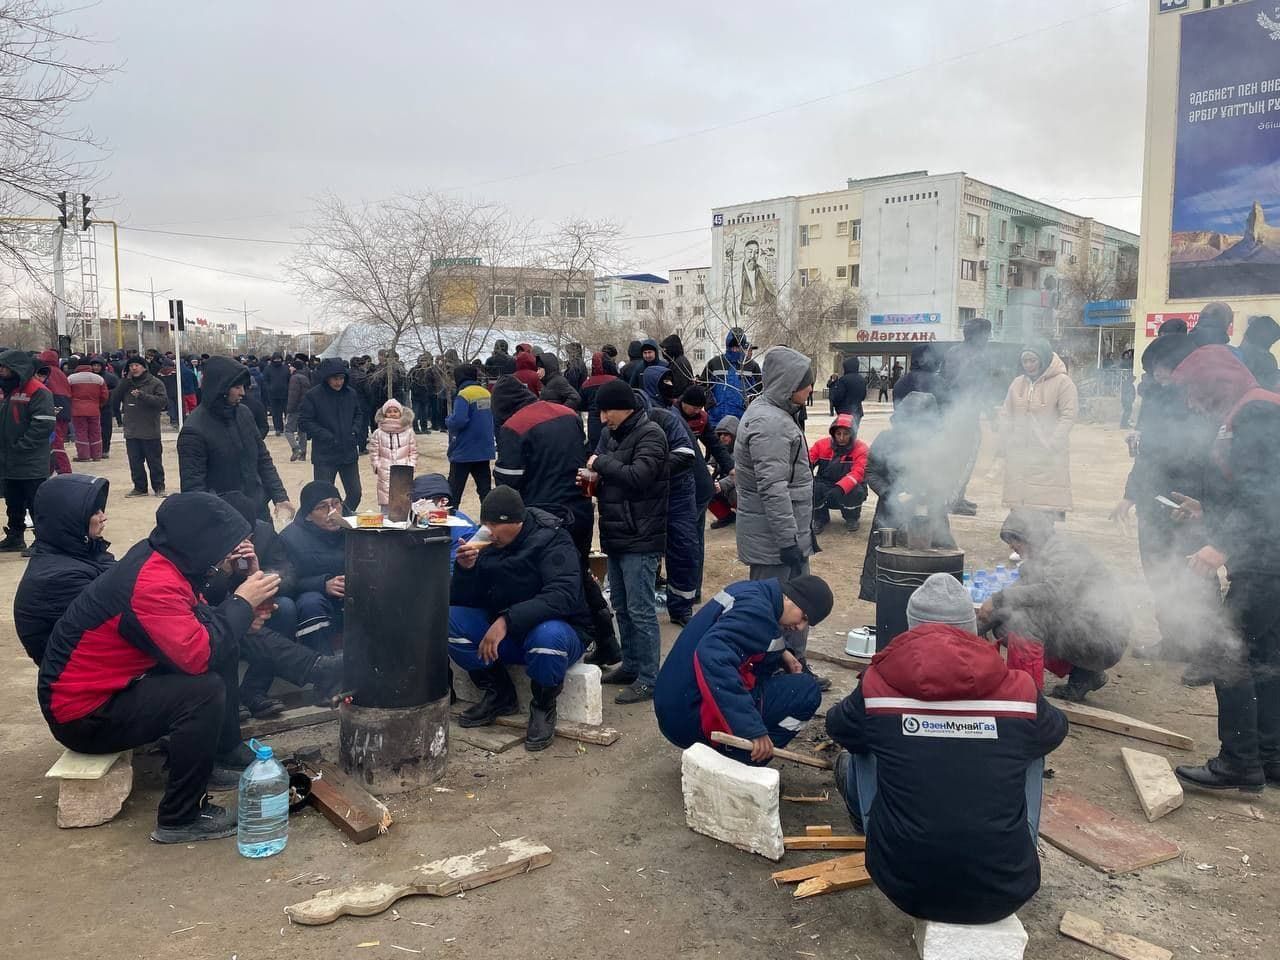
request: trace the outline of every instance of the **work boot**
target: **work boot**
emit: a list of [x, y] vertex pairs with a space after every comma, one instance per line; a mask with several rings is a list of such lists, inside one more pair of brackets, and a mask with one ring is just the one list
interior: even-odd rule
[[129, 498], [146, 497], [148, 494], [145, 489], [139, 490], [135, 488], [124, 494], [125, 498]]
[[846, 532], [853, 533], [858, 531], [860, 527], [860, 518], [845, 519], [845, 526]]
[[25, 547], [25, 531], [12, 532], [6, 529], [6, 535], [3, 540], [0, 540], [0, 551], [9, 552], [15, 552], [22, 551]]
[[860, 835], [865, 835], [865, 830], [863, 825], [857, 797], [850, 797], [847, 791], [853, 768], [853, 757], [848, 750], [841, 749], [834, 762], [834, 779], [837, 792], [845, 803], [846, 810], [855, 832]]
[[1238, 790], [1243, 793], [1257, 794], [1262, 792], [1267, 778], [1262, 769], [1247, 773], [1231, 768], [1218, 757], [1209, 759], [1202, 767], [1177, 766], [1174, 771], [1176, 779], [1185, 786], [1211, 791]]
[[635, 682], [637, 676], [634, 672], [626, 671], [620, 663], [615, 667], [605, 672], [602, 677], [602, 683], [606, 684], [627, 686]]
[[807, 661], [802, 659], [803, 672], [813, 678], [816, 682], [820, 691], [826, 692], [831, 686], [831, 679], [815, 673], [810, 667]]
[[343, 680], [343, 658], [341, 654], [329, 656], [319, 656], [313, 664], [308, 673], [306, 679], [313, 687], [317, 695], [326, 699], [331, 698], [341, 691]]
[[731, 513], [730, 515], [722, 519], [716, 520], [710, 524], [710, 529], [716, 530], [729, 526], [736, 524], [736, 513]]
[[256, 755], [245, 743], [240, 742], [232, 749], [215, 757], [215, 765], [237, 771], [242, 771], [257, 759]]
[[504, 666], [496, 663], [489, 668], [467, 672], [473, 682], [483, 693], [480, 702], [461, 713], [458, 720], [460, 726], [466, 728], [490, 725], [499, 717], [517, 713], [519, 708], [516, 690]]
[[654, 687], [649, 684], [636, 680], [619, 692], [615, 698], [615, 703], [626, 705], [647, 701], [651, 701], [654, 697]]
[[224, 838], [234, 836], [237, 831], [237, 817], [235, 811], [226, 809], [209, 801], [206, 796], [197, 817], [189, 823], [175, 826], [165, 826], [157, 825], [150, 836], [152, 841], [165, 844], [177, 844]]
[[692, 612], [685, 612], [681, 613], [669, 613], [669, 619], [672, 624], [682, 628], [688, 625], [692, 617]]
[[1091, 671], [1078, 667], [1072, 667], [1067, 682], [1056, 685], [1051, 691], [1051, 695], [1060, 699], [1075, 703], [1083, 703], [1088, 693], [1101, 689], [1107, 683], [1109, 678], [1105, 671]]
[[261, 719], [281, 715], [284, 711], [284, 704], [279, 700], [263, 695], [258, 695], [251, 698], [244, 703], [252, 717]]
[[1184, 671], [1181, 678], [1181, 683], [1185, 686], [1193, 688], [1208, 685], [1214, 681], [1214, 671], [1208, 666], [1204, 664], [1190, 663]]
[[591, 651], [583, 659], [584, 663], [593, 664], [602, 668], [621, 661], [622, 653], [614, 628], [612, 617], [607, 607], [601, 609], [593, 616], [596, 638]]
[[949, 511], [952, 515], [967, 516], [976, 516], [977, 512], [977, 506], [973, 502], [966, 499], [959, 499], [952, 504]]
[[1280, 786], [1280, 761], [1279, 761], [1264, 764], [1264, 776], [1267, 783]]
[[526, 751], [537, 752], [549, 747], [554, 738], [557, 716], [557, 698], [563, 688], [563, 684], [547, 687], [531, 680], [532, 697], [525, 746]]

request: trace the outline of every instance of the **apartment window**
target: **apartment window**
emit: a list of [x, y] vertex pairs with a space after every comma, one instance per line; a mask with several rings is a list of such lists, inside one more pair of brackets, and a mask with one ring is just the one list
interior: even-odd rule
[[1024, 225], [1017, 225], [1015, 233], [1017, 243], [1025, 243], [1026, 237], [1026, 231]]
[[996, 333], [1002, 332], [1004, 325], [1005, 312], [1003, 308], [998, 308], [996, 311], [996, 318], [994, 327]]
[[703, 306], [694, 306], [693, 309], [693, 314], [694, 318], [703, 316]]
[[959, 308], [959, 321], [962, 326], [967, 322], [976, 318], [977, 313], [976, 308]]
[[631, 311], [632, 307], [632, 302], [630, 298], [626, 298], [617, 300], [617, 306], [619, 310]]
[[675, 315], [676, 319], [682, 319], [684, 315], [684, 308], [681, 306], [675, 306]]
[[981, 235], [981, 222], [980, 218], [977, 214], [967, 213], [967, 232], [970, 237], [976, 238]]
[[999, 238], [1002, 242], [1007, 240], [1007, 230], [1008, 222], [1004, 220], [999, 221]]
[[1006, 264], [1000, 264], [997, 269], [996, 274], [996, 282], [997, 286], [1004, 286], [1006, 281]]
[[664, 308], [664, 299], [658, 298], [655, 302], [655, 309], [661, 312]]
[[848, 267], [843, 265], [836, 267], [836, 279], [846, 279], [848, 275]]
[[560, 316], [568, 318], [584, 318], [586, 314], [585, 301], [585, 291], [568, 291], [560, 296]]
[[810, 278], [809, 271], [805, 269], [798, 270], [798, 278], [800, 287], [805, 288], [810, 284]]
[[1108, 250], [1106, 256], [1106, 261], [1108, 266], [1114, 267], [1116, 262], [1116, 250]]
[[799, 245], [802, 247], [808, 246], [810, 239], [810, 227], [807, 225], [801, 225], [799, 228]]
[[511, 317], [517, 315], [517, 292], [513, 289], [497, 289], [493, 294], [493, 316]]
[[961, 279], [966, 280], [977, 280], [977, 261], [972, 260], [962, 259], [960, 263], [961, 271]]
[[705, 349], [694, 349], [693, 352], [693, 359], [698, 362], [703, 362], [705, 359]]
[[1068, 257], [1074, 254], [1074, 247], [1073, 242], [1063, 239], [1061, 242], [1061, 252], [1064, 257]]
[[525, 316], [552, 316], [552, 291], [525, 291]]
[[837, 232], [837, 236], [847, 236], [849, 231], [849, 221], [839, 221], [836, 226]]
[[1097, 247], [1093, 247], [1091, 250], [1091, 262], [1094, 264], [1098, 264], [1101, 259], [1101, 249]]
[[708, 328], [704, 325], [702, 326], [698, 326], [695, 331], [695, 337], [699, 339], [706, 339], [708, 336]]
[[705, 287], [704, 283], [700, 282], [696, 285], [695, 293], [702, 296], [705, 292]]
[[1021, 286], [1021, 275], [1020, 268], [1011, 264], [1008, 268], [1007, 278], [1009, 287], [1014, 287]]
[[679, 297], [683, 297], [683, 285], [678, 283], [675, 287], [675, 296]]
[[849, 234], [850, 241], [859, 241], [863, 238], [861, 237], [862, 229], [862, 223], [860, 219], [850, 221]]
[[849, 265], [849, 287], [856, 287], [860, 286], [860, 264]]
[[636, 311], [647, 310], [650, 308], [650, 301], [647, 299], [636, 299], [635, 304]]
[[809, 226], [810, 239], [820, 239], [822, 235], [822, 229], [821, 224], [814, 224]]

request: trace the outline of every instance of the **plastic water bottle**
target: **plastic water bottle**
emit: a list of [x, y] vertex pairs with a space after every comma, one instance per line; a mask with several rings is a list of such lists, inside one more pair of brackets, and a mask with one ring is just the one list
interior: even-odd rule
[[1008, 582], [1008, 575], [1007, 570], [1004, 564], [998, 564], [995, 569], [995, 577], [997, 584], [1001, 587], [1006, 586]]
[[274, 758], [272, 748], [255, 740], [249, 740], [249, 746], [258, 758], [242, 772], [239, 787], [237, 841], [240, 855], [250, 858], [262, 858], [272, 856], [285, 848], [287, 842], [289, 803], [289, 777], [283, 766]]

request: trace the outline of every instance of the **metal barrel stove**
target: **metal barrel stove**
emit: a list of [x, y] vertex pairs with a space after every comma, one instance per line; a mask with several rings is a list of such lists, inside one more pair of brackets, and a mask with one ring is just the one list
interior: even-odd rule
[[963, 583], [964, 552], [956, 549], [877, 546], [876, 611], [877, 651], [883, 649], [897, 636], [908, 629], [906, 610], [911, 595], [930, 576], [936, 573], [948, 573]]

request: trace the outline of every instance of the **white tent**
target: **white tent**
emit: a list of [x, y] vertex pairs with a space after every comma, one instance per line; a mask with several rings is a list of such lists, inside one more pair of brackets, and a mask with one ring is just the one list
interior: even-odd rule
[[[463, 326], [440, 328], [438, 337], [436, 328], [418, 325], [405, 330], [396, 349], [402, 362], [412, 362], [423, 352], [434, 354], [450, 349], [457, 350], [461, 359], [486, 358], [492, 351], [492, 344], [499, 339], [507, 341], [513, 354], [516, 343], [527, 342], [543, 348], [548, 344], [547, 334], [506, 328], [472, 329]], [[349, 360], [353, 357], [363, 355], [376, 357], [379, 350], [390, 349], [393, 339], [391, 331], [386, 325], [370, 323], [352, 323], [342, 330], [318, 356], [322, 358], [337, 357]]]

